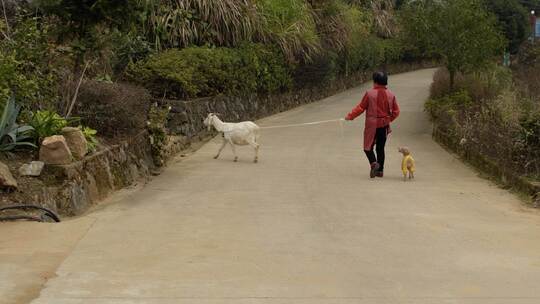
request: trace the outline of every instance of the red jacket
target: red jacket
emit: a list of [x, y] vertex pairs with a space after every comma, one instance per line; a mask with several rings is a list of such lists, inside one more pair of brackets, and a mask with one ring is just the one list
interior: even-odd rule
[[357, 117], [366, 112], [365, 128], [364, 133], [364, 150], [372, 150], [375, 138], [376, 130], [378, 128], [388, 127], [388, 133], [391, 133], [390, 123], [394, 121], [400, 114], [400, 110], [395, 95], [389, 90], [385, 86], [375, 85], [373, 89], [367, 91], [362, 100], [346, 117], [347, 120], [353, 120]]

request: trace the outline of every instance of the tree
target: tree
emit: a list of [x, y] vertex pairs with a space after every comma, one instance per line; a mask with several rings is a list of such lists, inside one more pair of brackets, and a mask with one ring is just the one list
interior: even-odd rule
[[466, 73], [484, 66], [493, 60], [494, 56], [500, 54], [504, 45], [504, 38], [498, 30], [495, 17], [487, 11], [481, 0], [418, 0], [408, 3], [403, 15], [402, 26], [407, 38], [414, 40], [409, 43], [416, 43], [425, 47], [426, 54], [439, 58], [449, 71], [450, 75], [450, 87], [454, 88], [454, 81], [457, 73]]
[[509, 44], [509, 49], [511, 53], [517, 53], [521, 44], [527, 39], [529, 28], [529, 20], [528, 18], [529, 14], [526, 8], [520, 4], [518, 0], [488, 0], [486, 3], [489, 10], [495, 14], [504, 32]]

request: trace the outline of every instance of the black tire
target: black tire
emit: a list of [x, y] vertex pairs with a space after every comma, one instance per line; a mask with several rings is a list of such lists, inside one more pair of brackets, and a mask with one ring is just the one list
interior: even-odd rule
[[29, 216], [8, 216], [3, 218], [9, 220], [15, 220], [22, 219], [33, 220], [41, 222], [55, 222], [59, 222], [61, 221], [58, 215], [52, 211], [46, 208], [34, 205], [14, 205], [12, 206], [0, 207], [0, 212], [8, 210], [39, 210], [44, 212], [40, 218]]

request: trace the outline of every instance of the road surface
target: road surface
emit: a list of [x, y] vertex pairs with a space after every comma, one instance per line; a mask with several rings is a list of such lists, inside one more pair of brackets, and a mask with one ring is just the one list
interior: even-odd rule
[[[126, 304], [145, 303], [168, 304], [260, 304], [469, 303], [509, 304], [540, 303], [540, 218], [536, 211], [526, 209], [516, 197], [478, 177], [476, 173], [431, 140], [431, 124], [422, 110], [434, 70], [423, 70], [390, 77], [390, 85], [398, 97], [402, 111], [388, 145], [386, 178], [370, 180], [362, 145], [362, 118], [350, 123], [331, 123], [313, 126], [263, 130], [260, 164], [252, 164], [252, 149], [239, 148], [240, 162], [233, 164], [231, 150], [225, 150], [220, 160], [211, 159], [221, 144], [218, 137], [186, 159], [171, 164], [162, 174], [141, 190], [129, 193], [117, 202], [81, 218], [68, 221], [42, 232], [44, 238], [49, 234], [56, 246], [25, 250], [26, 258], [35, 264], [21, 266], [20, 282], [32, 277], [32, 267], [59, 265], [44, 285], [27, 294], [35, 298], [33, 304]], [[324, 100], [258, 121], [262, 127], [342, 118], [361, 98], [368, 84]], [[417, 162], [417, 179], [413, 183], [401, 180], [399, 145], [409, 145]], [[22, 238], [36, 226], [20, 231], [21, 224], [12, 224], [8, 229]], [[13, 246], [0, 253], [16, 262], [18, 249]], [[8, 285], [12, 277], [0, 274], [0, 283]], [[50, 259], [36, 263], [48, 254]]]

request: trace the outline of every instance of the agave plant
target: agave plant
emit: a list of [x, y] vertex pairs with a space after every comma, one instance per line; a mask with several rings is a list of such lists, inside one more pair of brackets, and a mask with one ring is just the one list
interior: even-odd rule
[[13, 96], [11, 96], [5, 105], [0, 121], [0, 152], [8, 152], [20, 147], [38, 148], [32, 143], [33, 139], [33, 133], [34, 129], [30, 126], [27, 125], [19, 126], [16, 121], [21, 109], [19, 105], [17, 105]]

